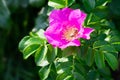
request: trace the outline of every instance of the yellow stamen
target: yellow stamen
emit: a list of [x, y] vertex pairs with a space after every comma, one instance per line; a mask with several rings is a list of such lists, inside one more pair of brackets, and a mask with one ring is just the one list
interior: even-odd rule
[[64, 30], [63, 33], [63, 38], [67, 40], [67, 41], [71, 41], [71, 40], [75, 39], [78, 34], [78, 30], [74, 27], [68, 27], [70, 28], [66, 27], [68, 28]]

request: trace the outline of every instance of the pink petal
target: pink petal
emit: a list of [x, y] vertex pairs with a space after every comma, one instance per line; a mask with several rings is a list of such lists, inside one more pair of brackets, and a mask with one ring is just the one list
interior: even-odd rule
[[62, 31], [62, 27], [60, 27], [60, 25], [56, 23], [53, 24], [49, 27], [48, 27], [44, 33], [44, 34], [46, 37], [49, 43], [53, 45], [54, 47], [55, 45], [58, 46], [60, 44], [61, 40], [62, 36], [61, 38]]
[[49, 43], [55, 47], [59, 45], [60, 42], [57, 40], [56, 40], [51, 36], [45, 34], [46, 37]]
[[76, 39], [77, 40], [74, 40], [72, 41], [73, 45], [78, 46], [80, 46], [80, 41]]
[[63, 45], [60, 45], [59, 48], [63, 49], [69, 46], [80, 46], [80, 41], [78, 40], [74, 40], [70, 42]]
[[83, 24], [85, 19], [86, 19], [87, 14], [81, 11], [81, 17], [79, 18], [79, 22]]
[[59, 34], [62, 30], [61, 24], [57, 23], [52, 23], [49, 25], [51, 26], [46, 29], [46, 33], [54, 34], [52, 33], [56, 34]]
[[49, 17], [50, 23], [55, 20], [58, 21], [60, 21], [61, 18], [59, 17], [60, 11], [61, 10], [52, 10]]
[[70, 21], [78, 21], [80, 23], [78, 24], [83, 24], [84, 21], [86, 17], [86, 14], [78, 9], [77, 9], [75, 10], [74, 10], [70, 13], [69, 18]]
[[74, 11], [72, 9], [68, 8], [63, 8], [61, 11], [61, 15], [59, 16], [63, 19], [61, 20], [68, 20], [69, 16], [71, 12], [72, 11]]
[[94, 29], [92, 28], [84, 28], [84, 32], [83, 33], [82, 38], [86, 39], [90, 39], [90, 33], [94, 31]]
[[49, 19], [50, 19], [50, 23], [53, 22], [63, 22], [64, 20], [68, 20], [68, 17], [70, 13], [72, 10], [73, 9], [68, 8], [64, 8], [61, 10], [55, 10], [51, 11]]
[[80, 18], [81, 16], [81, 11], [79, 9], [75, 9], [77, 10], [72, 11], [69, 16], [69, 20], [76, 19]]

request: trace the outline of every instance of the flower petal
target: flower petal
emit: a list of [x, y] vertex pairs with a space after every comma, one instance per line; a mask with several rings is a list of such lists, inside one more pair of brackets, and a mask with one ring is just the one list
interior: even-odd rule
[[81, 11], [81, 17], [79, 18], [79, 22], [83, 24], [85, 19], [86, 19], [87, 14]]
[[55, 10], [51, 11], [49, 19], [50, 19], [50, 23], [53, 22], [62, 22], [66, 20], [68, 20], [69, 15], [72, 10], [73, 9], [68, 8], [64, 8], [61, 10]]
[[72, 9], [68, 8], [63, 8], [61, 12], [60, 18], [61, 16], [62, 20], [68, 20], [69, 16], [71, 12], [72, 11], [74, 11]]
[[54, 34], [59, 34], [62, 30], [63, 27], [61, 27], [61, 24], [57, 23], [51, 23], [49, 27], [47, 28], [45, 32], [47, 33]]
[[44, 33], [44, 34], [46, 37], [49, 43], [53, 45], [54, 47], [55, 45], [58, 46], [60, 44], [61, 40], [62, 36], [61, 38], [62, 34], [61, 36], [62, 32], [62, 27], [60, 27], [60, 24], [55, 23], [51, 25], [50, 24], [50, 28], [49, 26]]
[[52, 10], [50, 14], [49, 19], [50, 23], [54, 21], [60, 21], [60, 16], [59, 18], [60, 10]]
[[48, 41], [52, 46], [53, 44], [53, 48], [54, 47], [58, 46], [60, 42], [53, 37], [48, 35], [49, 34], [45, 34], [46, 37]]
[[81, 16], [81, 11], [78, 9], [75, 10], [70, 13], [69, 19], [80, 18]]
[[94, 31], [94, 29], [92, 28], [84, 28], [84, 32], [83, 33], [82, 38], [86, 39], [90, 39], [90, 33]]
[[77, 40], [73, 40], [72, 42], [74, 46], [80, 46], [80, 41], [76, 39]]
[[84, 21], [86, 17], [86, 14], [78, 9], [77, 9], [75, 10], [74, 10], [70, 13], [69, 18], [70, 21], [78, 21], [80, 23], [78, 24], [83, 24]]
[[63, 49], [69, 46], [80, 46], [80, 41], [76, 39], [77, 40], [74, 40], [65, 44], [59, 46], [59, 48]]

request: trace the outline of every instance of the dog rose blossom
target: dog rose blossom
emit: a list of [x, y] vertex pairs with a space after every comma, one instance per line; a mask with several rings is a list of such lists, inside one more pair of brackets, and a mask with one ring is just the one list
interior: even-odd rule
[[90, 39], [90, 33], [94, 31], [94, 29], [90, 28], [86, 27], [88, 28], [84, 28], [83, 25], [84, 21], [86, 17], [86, 14], [78, 9], [74, 10], [69, 8], [62, 8], [64, 9], [56, 10], [51, 11], [51, 13], [49, 17], [49, 27], [46, 29], [45, 34], [44, 32], [46, 39], [47, 37], [48, 43], [49, 43], [55, 47], [59, 47], [59, 48], [63, 49], [69, 46], [80, 46], [80, 41], [78, 40], [79, 38]]

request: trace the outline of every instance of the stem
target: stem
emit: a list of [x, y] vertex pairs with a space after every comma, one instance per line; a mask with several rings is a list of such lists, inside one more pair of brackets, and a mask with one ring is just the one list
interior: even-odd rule
[[[74, 75], [75, 65], [74, 67], [75, 63], [75, 56], [77, 55], [73, 55], [73, 59], [72, 64], [73, 62], [72, 71], [73, 77]], [[75, 78], [73, 79], [75, 80]]]

